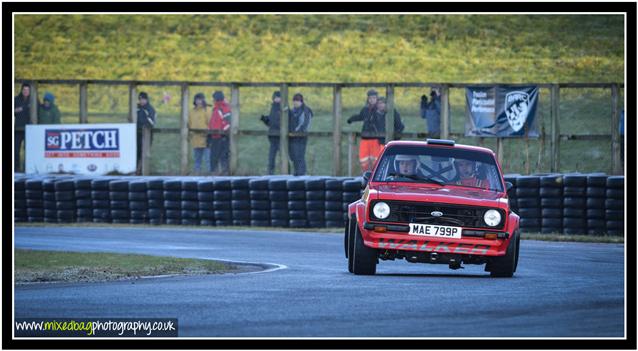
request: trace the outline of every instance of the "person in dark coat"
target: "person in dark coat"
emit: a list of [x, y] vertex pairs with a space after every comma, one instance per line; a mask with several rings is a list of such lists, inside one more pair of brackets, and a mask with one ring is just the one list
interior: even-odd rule
[[43, 98], [43, 103], [39, 105], [38, 110], [38, 124], [61, 124], [61, 114], [58, 107], [55, 103], [55, 97], [51, 92], [46, 92]]
[[143, 128], [149, 128], [150, 132], [150, 144], [152, 144], [153, 136], [152, 129], [156, 122], [156, 114], [155, 110], [151, 104], [147, 92], [141, 92], [138, 97], [137, 114], [137, 150], [138, 172], [139, 174], [141, 171], [141, 158], [142, 154], [143, 132]]
[[430, 98], [431, 96], [429, 103], [427, 96], [423, 95], [421, 98], [421, 117], [426, 120], [427, 129], [429, 137], [437, 139], [440, 137], [440, 126], [441, 104], [441, 98], [436, 90], [432, 89], [430, 93]]
[[293, 109], [289, 110], [289, 131], [292, 133], [296, 133], [300, 135], [289, 137], [289, 156], [294, 166], [294, 176], [306, 175], [306, 169], [305, 154], [307, 142], [307, 133], [309, 129], [313, 115], [312, 111], [304, 102], [302, 94], [298, 93], [293, 96]]
[[[375, 114], [377, 115], [376, 118], [377, 124], [382, 134], [385, 134], [385, 117], [387, 113], [386, 108], [386, 101], [385, 97], [379, 97], [377, 104], [377, 108]], [[394, 111], [394, 130], [395, 138], [398, 138], [403, 131], [405, 127], [402, 122], [400, 114], [395, 106]], [[385, 144], [385, 137], [379, 139], [380, 144]]]
[[25, 133], [24, 129], [28, 123], [30, 125], [30, 98], [31, 88], [28, 83], [23, 83], [20, 92], [14, 99], [14, 115], [15, 127], [16, 129], [20, 128], [23, 130], [14, 130], [14, 169], [16, 173], [23, 169], [20, 162], [22, 145], [25, 139]]
[[276, 155], [279, 150], [280, 140], [280, 128], [281, 106], [281, 95], [280, 91], [275, 91], [272, 96], [272, 102], [269, 115], [262, 115], [261, 119], [268, 127], [268, 137], [270, 145], [268, 163], [268, 174], [273, 176], [274, 172], [276, 159]]

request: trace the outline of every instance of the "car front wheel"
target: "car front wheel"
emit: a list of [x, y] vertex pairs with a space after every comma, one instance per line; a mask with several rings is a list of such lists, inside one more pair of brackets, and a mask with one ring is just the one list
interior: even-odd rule
[[353, 255], [352, 263], [353, 273], [357, 275], [373, 275], [376, 273], [377, 257], [377, 250], [364, 245], [362, 235], [357, 225], [355, 223], [354, 235]]
[[515, 232], [515, 236], [511, 239], [505, 255], [504, 256], [496, 257], [492, 258], [489, 264], [489, 269], [491, 277], [512, 277], [517, 268], [518, 254], [519, 236], [518, 232]]

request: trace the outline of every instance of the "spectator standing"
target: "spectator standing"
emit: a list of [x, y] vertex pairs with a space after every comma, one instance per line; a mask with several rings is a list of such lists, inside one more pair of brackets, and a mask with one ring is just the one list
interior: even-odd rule
[[21, 150], [22, 145], [25, 139], [25, 133], [24, 129], [28, 123], [30, 125], [30, 85], [27, 83], [23, 83], [20, 92], [14, 99], [14, 109], [15, 129], [20, 128], [24, 130], [14, 130], [14, 169], [16, 173], [23, 169], [20, 162]]
[[45, 92], [43, 99], [43, 103], [39, 105], [38, 110], [38, 124], [61, 124], [61, 114], [58, 108], [55, 104], [55, 96], [49, 92]]
[[216, 133], [211, 134], [209, 139], [210, 147], [210, 170], [215, 173], [219, 163], [220, 169], [219, 175], [229, 175], [229, 140], [228, 133], [230, 129], [231, 109], [229, 104], [224, 101], [224, 95], [222, 91], [215, 91], [213, 95], [214, 103], [212, 114], [209, 121], [208, 129]]
[[[379, 126], [379, 129], [384, 136], [385, 134], [385, 117], [387, 113], [386, 108], [386, 101], [385, 97], [379, 97], [375, 114], [376, 114], [377, 125]], [[405, 127], [401, 119], [400, 114], [396, 108], [394, 108], [394, 128], [395, 138], [399, 138]], [[379, 143], [381, 146], [381, 151], [383, 150], [385, 142], [385, 136], [378, 139]]]
[[[200, 174], [201, 172], [202, 161], [207, 167], [209, 172], [211, 172], [210, 155], [210, 150], [207, 144], [207, 135], [201, 132], [189, 132], [189, 139], [193, 151], [194, 163], [193, 173]], [[197, 93], [194, 98], [193, 107], [189, 112], [188, 127], [190, 129], [208, 129], [208, 122], [211, 112], [205, 100], [205, 95], [202, 93]]]
[[143, 138], [143, 132], [144, 128], [148, 128], [150, 131], [150, 144], [152, 144], [153, 137], [152, 130], [156, 122], [156, 114], [155, 110], [151, 104], [147, 92], [142, 92], [138, 95], [137, 116], [137, 165], [137, 174], [141, 173], [141, 162]]
[[280, 130], [281, 96], [280, 91], [275, 91], [272, 96], [272, 102], [269, 115], [262, 115], [261, 119], [268, 127], [268, 137], [270, 145], [268, 163], [268, 174], [273, 176], [275, 167], [276, 155], [279, 149], [280, 141]]
[[441, 100], [440, 96], [436, 90], [432, 89], [430, 93], [430, 100], [428, 103], [428, 98], [424, 94], [421, 98], [421, 117], [426, 120], [427, 131], [430, 138], [434, 138], [436, 139], [440, 138], [440, 126], [441, 104]]
[[351, 116], [347, 121], [348, 124], [359, 121], [363, 121], [359, 151], [359, 156], [362, 173], [371, 170], [383, 148], [379, 138], [385, 133], [384, 122], [382, 127], [381, 123], [377, 118], [376, 112], [378, 99], [378, 94], [376, 90], [372, 89], [367, 92], [367, 104], [361, 110], [359, 114]]
[[289, 131], [298, 135], [289, 137], [289, 156], [293, 163], [295, 176], [301, 176], [306, 174], [306, 167], [305, 154], [307, 143], [307, 133], [310, 127], [311, 121], [313, 114], [312, 110], [304, 103], [303, 95], [298, 93], [293, 96], [293, 109], [289, 111]]

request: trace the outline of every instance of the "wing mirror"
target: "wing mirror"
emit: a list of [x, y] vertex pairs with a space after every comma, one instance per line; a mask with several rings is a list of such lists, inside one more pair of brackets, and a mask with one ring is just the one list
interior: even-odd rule
[[507, 192], [508, 192], [513, 188], [513, 184], [510, 182], [506, 181], [505, 183]]
[[364, 184], [364, 188], [366, 187], [368, 183], [371, 176], [371, 171], [366, 171], [363, 175]]

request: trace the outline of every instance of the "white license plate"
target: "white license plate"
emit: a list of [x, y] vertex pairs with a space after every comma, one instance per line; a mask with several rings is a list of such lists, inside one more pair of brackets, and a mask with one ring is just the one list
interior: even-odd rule
[[409, 234], [411, 235], [428, 236], [433, 237], [450, 238], [461, 239], [462, 228], [460, 227], [433, 225], [424, 224], [410, 223], [409, 226]]

